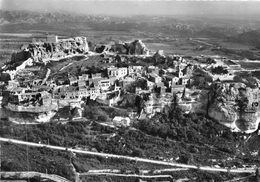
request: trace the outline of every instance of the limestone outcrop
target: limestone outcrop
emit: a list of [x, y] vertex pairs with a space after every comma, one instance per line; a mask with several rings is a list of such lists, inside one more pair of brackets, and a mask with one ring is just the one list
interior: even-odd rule
[[23, 51], [15, 53], [12, 54], [10, 63], [14, 63], [27, 60], [29, 58], [33, 55], [32, 54], [30, 51], [24, 50]]
[[164, 51], [163, 50], [159, 50], [153, 55], [154, 63], [159, 64], [159, 63], [164, 64], [166, 60], [166, 56], [164, 55]]
[[215, 87], [209, 94], [209, 98], [210, 105], [208, 111], [209, 116], [215, 119], [221, 123], [231, 128], [235, 131], [250, 133], [256, 131], [258, 127], [260, 120], [260, 111], [259, 104], [260, 94], [258, 88], [252, 88], [248, 87], [243, 83], [218, 83]]
[[18, 53], [14, 53], [12, 56], [11, 62], [9, 63], [16, 63], [14, 62], [24, 61], [29, 58], [31, 57], [36, 61], [40, 61], [45, 58], [52, 58], [65, 56], [80, 53], [84, 53], [89, 51], [88, 43], [86, 37], [74, 37], [76, 38], [62, 39], [61, 39], [55, 42], [55, 41], [51, 42], [47, 41], [35, 41], [31, 43], [26, 47], [22, 46], [26, 49]]
[[113, 45], [112, 44], [111, 49], [112, 51], [117, 53], [120, 54], [128, 54], [128, 48], [125, 44], [121, 43], [117, 43]]
[[144, 43], [140, 40], [136, 40], [128, 44], [129, 48], [128, 54], [133, 55], [146, 55], [150, 52], [149, 51], [146, 47]]
[[106, 45], [98, 45], [94, 48], [95, 52], [100, 53], [108, 52], [112, 52], [120, 54], [133, 55], [147, 55], [149, 54], [149, 50], [146, 47], [144, 43], [140, 40], [136, 40], [132, 42], [118, 43], [114, 43]]

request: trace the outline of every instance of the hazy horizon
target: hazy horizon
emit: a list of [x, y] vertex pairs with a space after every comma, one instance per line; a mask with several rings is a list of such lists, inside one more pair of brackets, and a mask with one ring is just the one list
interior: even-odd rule
[[22, 10], [42, 12], [66, 12], [75, 13], [94, 14], [117, 15], [191, 15], [195, 14], [200, 15], [247, 15], [260, 14], [260, 1], [162, 1], [146, 1], [142, 0], [132, 1], [119, 1], [105, 0], [101, 1], [85, 0], [21, 0], [0, 0], [0, 6], [2, 10]]

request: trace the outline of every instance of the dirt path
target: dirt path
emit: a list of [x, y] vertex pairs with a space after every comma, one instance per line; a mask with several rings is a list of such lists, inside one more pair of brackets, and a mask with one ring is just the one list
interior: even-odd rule
[[51, 72], [52, 71], [48, 68], [47, 67], [47, 72], [43, 81], [41, 85], [43, 85], [47, 80]]

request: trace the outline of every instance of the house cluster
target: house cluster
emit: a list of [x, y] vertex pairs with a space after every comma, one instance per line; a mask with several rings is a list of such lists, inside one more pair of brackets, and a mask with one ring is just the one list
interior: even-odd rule
[[190, 84], [191, 77], [192, 75], [193, 66], [194, 65], [181, 63], [174, 69], [170, 68], [166, 70], [153, 66], [149, 66], [147, 74], [146, 74], [148, 82], [148, 87], [151, 88], [155, 87], [159, 93], [163, 93], [167, 92], [174, 93], [181, 91], [188, 85]]
[[[133, 65], [138, 62], [136, 60], [131, 64], [132, 57], [128, 58], [116, 55], [115, 57], [107, 56], [119, 63], [125, 62], [122, 64], [115, 64], [119, 67], [111, 66], [98, 72], [92, 72], [88, 69], [88, 74], [72, 75], [69, 74], [62, 77], [47, 79], [34, 79], [38, 72], [42, 72], [41, 67], [33, 65], [31, 58], [27, 60], [22, 64], [16, 68], [15, 73], [8, 82], [5, 92], [9, 92], [10, 97], [9, 101], [14, 104], [26, 106], [31, 105], [45, 105], [50, 100], [57, 101], [63, 101], [75, 100], [80, 101], [88, 98], [109, 106], [116, 105], [122, 98], [121, 90], [125, 91], [130, 87], [135, 88], [130, 91], [143, 98], [145, 94], [147, 99], [142, 99], [142, 109], [141, 113], [150, 116], [157, 112], [161, 112], [165, 107], [171, 105], [173, 101], [173, 96], [177, 95], [179, 104], [180, 103], [185, 107], [190, 107], [190, 103], [195, 100], [195, 97], [187, 100], [187, 95], [191, 95], [188, 88], [202, 89], [211, 84], [215, 79], [209, 71], [199, 63], [186, 61], [184, 58], [177, 55], [164, 56], [162, 52], [158, 51], [151, 59], [156, 66], [149, 66]], [[49, 37], [50, 41], [55, 41], [57, 37]], [[142, 80], [140, 85], [138, 80]], [[127, 60], [122, 61], [123, 58]]]
[[[62, 79], [52, 79], [48, 80], [42, 79], [32, 79], [34, 72], [40, 70], [25, 70], [28, 68], [25, 68], [16, 72], [15, 77], [9, 80], [6, 86], [5, 92], [10, 93], [10, 97], [12, 94], [12, 99], [14, 98], [15, 102], [9, 102], [12, 103], [26, 105], [27, 100], [29, 104], [30, 99], [37, 93], [42, 91], [50, 93], [48, 97], [55, 99], [77, 99], [79, 100], [85, 97], [89, 97], [94, 100], [98, 99], [101, 100], [107, 100], [111, 99], [111, 95], [115, 95], [117, 96], [122, 86], [126, 85], [134, 81], [133, 77], [139, 76], [144, 67], [140, 66], [130, 66], [119, 68], [115, 67], [111, 67], [106, 70], [105, 76], [103, 76], [103, 73], [98, 73], [84, 74], [76, 76], [72, 75], [68, 75], [68, 80], [67, 82]], [[24, 96], [29, 98], [22, 100], [17, 98], [23, 98]]]
[[[142, 95], [142, 93], [150, 94], [149, 100], [144, 104], [145, 108], [142, 110], [149, 114], [161, 111], [165, 105], [169, 105], [171, 102], [173, 93], [182, 93], [186, 86], [190, 84], [190, 82], [194, 66], [183, 61], [180, 61], [174, 68], [162, 69], [156, 66], [147, 66], [149, 67], [131, 65], [124, 67], [119, 67], [111, 66], [99, 73], [95, 73], [76, 75], [72, 75], [68, 74], [67, 79], [61, 78], [47, 80], [43, 79], [32, 79], [35, 72], [40, 71], [32, 66], [23, 68], [16, 73], [16, 78], [9, 80], [6, 91], [9, 92], [13, 99], [12, 103], [19, 104], [25, 106], [33, 104], [43, 105], [45, 103], [43, 99], [40, 98], [41, 93], [49, 93], [44, 95], [44, 99], [48, 98], [55, 100], [81, 100], [84, 98], [89, 98], [96, 101], [110, 106], [119, 102], [121, 90], [124, 89], [132, 83], [140, 79], [146, 80], [147, 85], [146, 89], [136, 88], [136, 95]], [[155, 99], [155, 94], [160, 95], [160, 99]]]
[[[120, 68], [114, 67], [110, 67], [106, 69], [106, 73], [98, 73], [84, 74], [77, 76], [68, 75], [69, 80], [69, 84], [65, 84], [55, 87], [53, 93], [55, 99], [80, 99], [88, 97], [93, 100], [97, 100], [101, 102], [108, 101], [110, 106], [117, 95], [118, 96], [120, 91], [123, 86], [136, 81], [132, 77], [140, 73], [143, 67], [139, 66], [130, 66], [128, 67], [124, 67]], [[114, 98], [111, 98], [111, 95], [114, 95]]]
[[144, 117], [151, 116], [157, 112], [161, 112], [165, 106], [172, 105], [173, 95], [177, 95], [179, 98], [183, 97], [183, 93], [185, 92], [185, 88], [190, 85], [193, 81], [193, 72], [194, 66], [188, 63], [180, 61], [174, 68], [162, 69], [156, 66], [150, 66], [143, 72], [144, 77], [147, 81], [147, 91], [140, 88], [136, 88], [136, 94], [142, 95], [147, 93], [149, 96], [146, 102], [143, 103], [144, 107], [141, 116], [145, 113]]

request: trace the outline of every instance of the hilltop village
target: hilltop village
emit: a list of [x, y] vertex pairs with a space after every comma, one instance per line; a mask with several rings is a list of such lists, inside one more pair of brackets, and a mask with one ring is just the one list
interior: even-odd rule
[[[85, 117], [86, 109], [84, 105], [97, 104], [126, 110], [128, 114], [114, 116], [105, 122], [128, 127], [135, 121], [153, 117], [157, 113], [162, 112], [173, 105], [177, 105], [185, 113], [199, 113], [206, 114], [235, 131], [251, 132], [256, 130], [259, 124], [258, 107], [258, 101], [260, 97], [258, 88], [259, 80], [253, 77], [246, 76], [241, 79], [240, 73], [242, 69], [236, 62], [219, 56], [206, 56], [188, 57], [177, 55], [165, 55], [162, 49], [152, 54], [140, 39], [130, 42], [115, 42], [106, 45], [102, 44], [92, 45], [88, 42], [86, 37], [80, 37], [61, 39], [52, 35], [43, 40], [33, 39], [31, 44], [22, 47], [22, 51], [13, 55], [10, 61], [1, 68], [1, 105], [5, 109], [8, 120], [14, 122], [43, 122], [81, 119]], [[242, 126], [240, 120], [248, 122], [246, 126]], [[243, 110], [240, 103], [245, 100]]]

